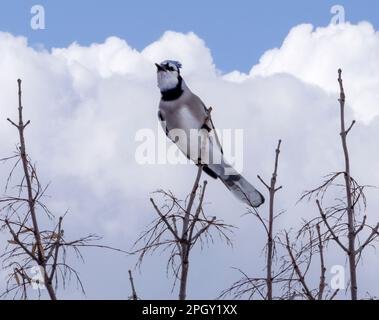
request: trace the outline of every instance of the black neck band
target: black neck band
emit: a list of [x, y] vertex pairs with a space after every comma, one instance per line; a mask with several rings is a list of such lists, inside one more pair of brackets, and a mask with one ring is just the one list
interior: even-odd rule
[[166, 101], [175, 100], [179, 98], [182, 94], [183, 93], [182, 84], [182, 78], [179, 74], [178, 81], [178, 83], [175, 88], [163, 91], [161, 91], [162, 99], [162, 100]]

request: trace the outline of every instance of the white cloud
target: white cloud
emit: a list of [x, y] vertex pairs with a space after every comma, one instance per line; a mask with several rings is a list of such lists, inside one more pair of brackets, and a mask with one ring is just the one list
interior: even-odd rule
[[[169, 188], [182, 198], [189, 192], [195, 173], [194, 166], [138, 165], [133, 157], [136, 149], [135, 134], [141, 128], [157, 129], [157, 110], [159, 94], [155, 81], [154, 62], [169, 58], [183, 62], [183, 75], [190, 87], [201, 96], [206, 104], [214, 107], [214, 121], [219, 128], [242, 128], [245, 132], [244, 176], [262, 190], [256, 178], [257, 173], [269, 180], [277, 139], [282, 138], [284, 142], [280, 163], [279, 180], [286, 187], [277, 197], [277, 208], [289, 210], [278, 228], [293, 225], [317, 212], [312, 204], [294, 205], [302, 191], [317, 184], [322, 175], [341, 168], [342, 162], [338, 135], [337, 72], [339, 66], [343, 66], [348, 98], [348, 117], [352, 117], [351, 106], [357, 115], [367, 123], [358, 124], [350, 138], [353, 172], [365, 184], [377, 184], [379, 177], [377, 162], [379, 155], [375, 138], [378, 134], [377, 100], [379, 38], [369, 24], [331, 26], [313, 31], [311, 26], [301, 25], [291, 31], [281, 48], [268, 51], [247, 76], [238, 71], [227, 75], [220, 74], [213, 62], [210, 51], [202, 40], [193, 33], [166, 32], [161, 38], [140, 52], [132, 48], [122, 39], [112, 37], [102, 43], [84, 47], [77, 44], [50, 52], [32, 50], [24, 38], [0, 33], [0, 101], [2, 118], [17, 115], [16, 78], [23, 78], [25, 115], [32, 120], [27, 137], [30, 154], [37, 163], [44, 180], [53, 182], [50, 192], [52, 206], [61, 212], [70, 207], [66, 233], [93, 232], [106, 235], [106, 240], [119, 247], [128, 248], [146, 223], [155, 217], [148, 200], [151, 192], [159, 188]], [[235, 236], [236, 246], [232, 251], [217, 243], [205, 254], [195, 253], [189, 297], [194, 298], [213, 298], [236, 277], [231, 264], [257, 273], [261, 271], [259, 260], [263, 242], [261, 230], [252, 218], [240, 216], [246, 211], [218, 181], [210, 181], [207, 198], [209, 213], [240, 227]], [[104, 297], [123, 298], [128, 287], [125, 272], [136, 260], [113, 255], [107, 259], [98, 259], [103, 252], [89, 252], [87, 265], [81, 267], [89, 297]], [[170, 297], [170, 283], [164, 277], [162, 256], [149, 259], [141, 277], [137, 276], [142, 296], [146, 298]], [[4, 123], [0, 128], [0, 145], [3, 152], [10, 152], [17, 138], [13, 128]], [[370, 199], [372, 213], [379, 207], [374, 194]], [[213, 273], [202, 273], [200, 268], [206, 264]], [[99, 273], [107, 275], [107, 281], [98, 282]], [[378, 265], [365, 265], [364, 269], [371, 272]], [[368, 286], [369, 278], [361, 280]]]
[[278, 73], [286, 73], [291, 74], [308, 83], [318, 85], [326, 91], [335, 93], [338, 89], [335, 81], [336, 77], [334, 71], [338, 66], [343, 69], [349, 101], [359, 120], [367, 122], [379, 114], [379, 107], [377, 103], [379, 96], [379, 53], [379, 34], [369, 22], [362, 22], [357, 25], [353, 25], [349, 23], [316, 28], [308, 24], [299, 25], [292, 29], [284, 41], [281, 47], [267, 51], [262, 57], [259, 64], [251, 69], [250, 76], [262, 75], [266, 76]]

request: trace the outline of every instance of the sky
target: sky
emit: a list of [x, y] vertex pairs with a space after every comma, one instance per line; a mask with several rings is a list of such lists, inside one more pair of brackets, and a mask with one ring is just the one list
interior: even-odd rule
[[[155, 216], [149, 197], [162, 204], [163, 200], [153, 193], [157, 189], [171, 190], [182, 200], [190, 191], [196, 172], [194, 165], [151, 164], [142, 166], [134, 156], [140, 144], [135, 135], [142, 130], [152, 132], [157, 145], [166, 142], [156, 117], [160, 93], [156, 86], [155, 62], [170, 58], [183, 62], [182, 74], [189, 87], [201, 97], [205, 104], [214, 108], [212, 116], [218, 129], [243, 129], [243, 176], [263, 192], [263, 188], [256, 177], [258, 173], [268, 181], [272, 171], [274, 152], [278, 139], [283, 139], [278, 181], [283, 187], [276, 199], [277, 211], [286, 211], [278, 221], [277, 230], [296, 228], [302, 221], [318, 214], [314, 203], [297, 203], [302, 192], [319, 184], [327, 173], [340, 170], [343, 164], [339, 136], [337, 68], [342, 68], [347, 96], [347, 121], [358, 120], [349, 140], [353, 174], [363, 185], [379, 185], [377, 137], [379, 133], [379, 90], [379, 62], [378, 5], [368, 1], [340, 2], [345, 8], [346, 23], [332, 24], [330, 9], [335, 3], [328, 1], [313, 1], [306, 6], [299, 1], [287, 2], [286, 6], [269, 1], [259, 3], [238, 1], [214, 5], [197, 2], [182, 4], [173, 1], [129, 4], [125, 1], [74, 2], [38, 1], [46, 10], [46, 30], [32, 30], [30, 25], [32, 1], [3, 1], [0, 20], [0, 110], [0, 143], [1, 157], [12, 154], [18, 136], [4, 119], [16, 117], [17, 95], [16, 79], [23, 79], [24, 116], [32, 121], [27, 132], [27, 142], [30, 155], [36, 163], [43, 183], [50, 183], [48, 205], [58, 215], [69, 209], [64, 233], [72, 239], [84, 234], [93, 233], [103, 236], [102, 244], [129, 250], [142, 231]], [[244, 215], [246, 207], [237, 201], [219, 181], [209, 181], [205, 212], [237, 227], [233, 237], [233, 247], [227, 247], [218, 238], [208, 247], [193, 252], [190, 270], [189, 299], [213, 299], [241, 276], [232, 267], [240, 268], [252, 276], [263, 275], [264, 232], [253, 217]], [[133, 269], [138, 294], [145, 299], [176, 299], [177, 288], [172, 291], [172, 279], [166, 277], [164, 252], [148, 257], [140, 270], [135, 269], [136, 257], [94, 248], [83, 251], [85, 263], [71, 261], [80, 273], [87, 294], [83, 296], [74, 283], [58, 293], [58, 297], [69, 299], [126, 299], [130, 294], [127, 269]], [[378, 296], [378, 255], [370, 248], [359, 268], [360, 297], [368, 292]], [[367, 193], [369, 223], [379, 221], [379, 202], [376, 188]], [[332, 265], [346, 265], [346, 261], [332, 245], [327, 255], [328, 279]], [[1, 166], [0, 180], [5, 182], [9, 166]], [[9, 236], [2, 231], [0, 241], [5, 243]], [[259, 210], [266, 215], [267, 203]], [[1, 270], [0, 277], [6, 278], [7, 271]]]
[[[273, 0], [263, 1], [195, 1], [179, 3], [173, 0], [149, 1], [98, 0], [95, 4], [89, 0], [73, 1], [75, 0], [59, 1], [4, 0], [1, 5], [0, 16], [0, 29], [18, 35], [23, 35], [28, 38], [31, 46], [42, 45], [47, 48], [64, 47], [75, 41], [84, 46], [96, 42], [101, 42], [112, 35], [126, 39], [131, 46], [140, 50], [158, 38], [167, 30], [186, 32], [192, 31], [206, 41], [207, 45], [212, 51], [214, 60], [219, 69], [225, 72], [235, 70], [248, 71], [252, 64], [258, 62], [260, 57], [267, 49], [279, 46], [290, 28], [300, 23], [310, 23], [316, 26], [324, 26], [330, 23], [331, 16], [330, 9], [337, 4], [344, 6], [347, 20], [353, 23], [368, 19], [376, 28], [379, 22], [379, 4], [375, 1], [366, 0], [360, 1], [332, 1], [326, 0], [305, 2], [300, 0], [278, 1]], [[44, 5], [46, 15], [46, 30], [35, 31], [30, 28], [30, 8], [36, 4]]]

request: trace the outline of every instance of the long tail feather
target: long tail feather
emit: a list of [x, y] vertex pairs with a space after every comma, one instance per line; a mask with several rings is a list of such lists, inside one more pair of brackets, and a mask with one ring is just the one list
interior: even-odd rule
[[241, 175], [230, 175], [228, 176], [220, 176], [220, 179], [225, 185], [233, 194], [237, 198], [249, 206], [256, 208], [262, 205], [265, 201], [264, 196]]
[[[265, 201], [263, 195], [253, 186], [241, 175], [237, 172], [229, 165], [224, 162], [217, 165], [213, 164], [209, 164], [206, 171], [212, 171], [214, 176], [218, 177], [233, 194], [236, 198], [240, 200], [249, 206], [256, 208], [262, 205]], [[224, 174], [227, 170], [228, 174]]]
[[[214, 145], [212, 140], [210, 139], [207, 147], [209, 153], [204, 153], [208, 155], [207, 160], [209, 161], [205, 161], [206, 165], [203, 170], [209, 175], [214, 178], [218, 177], [233, 194], [236, 198], [240, 200], [249, 206], [256, 208], [263, 204], [265, 200], [262, 194], [253, 186], [241, 175], [225, 160], [221, 150], [218, 146], [215, 150], [213, 149]], [[218, 162], [214, 160], [217, 158]], [[215, 152], [212, 151], [219, 151]]]

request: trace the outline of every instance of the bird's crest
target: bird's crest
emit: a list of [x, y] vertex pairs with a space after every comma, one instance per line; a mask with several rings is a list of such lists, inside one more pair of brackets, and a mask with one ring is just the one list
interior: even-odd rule
[[161, 65], [162, 66], [168, 65], [169, 66], [174, 67], [179, 71], [180, 68], [182, 68], [182, 64], [178, 61], [172, 60], [166, 60], [162, 62]]

